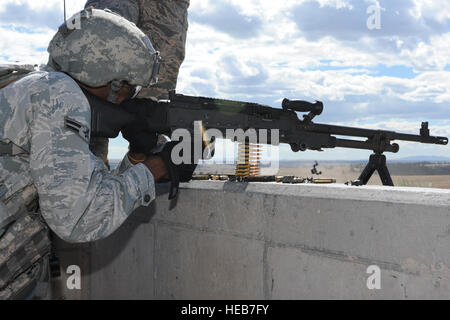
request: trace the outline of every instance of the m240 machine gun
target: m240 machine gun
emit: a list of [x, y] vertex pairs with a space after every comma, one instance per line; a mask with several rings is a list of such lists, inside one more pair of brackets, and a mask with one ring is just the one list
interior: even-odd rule
[[[90, 95], [87, 95], [92, 111], [92, 136], [113, 138], [118, 136], [120, 130], [134, 121], [145, 121], [150, 131], [170, 135], [174, 130], [182, 128], [193, 130], [193, 122], [200, 121], [205, 129], [215, 129], [221, 131], [226, 138], [226, 131], [230, 129], [241, 129], [245, 130], [254, 129], [257, 134], [264, 128], [269, 133], [273, 130], [279, 130], [279, 143], [289, 144], [293, 152], [312, 150], [321, 151], [326, 148], [345, 148], [369, 150], [373, 151], [368, 164], [354, 184], [359, 185], [365, 185], [376, 170], [379, 174], [383, 184], [393, 186], [393, 182], [386, 164], [385, 152], [397, 153], [400, 146], [392, 141], [408, 141], [429, 144], [448, 145], [448, 137], [431, 136], [428, 126], [428, 122], [423, 122], [418, 135], [390, 131], [332, 125], [313, 122], [314, 118], [323, 113], [323, 103], [319, 101], [312, 103], [303, 101], [283, 99], [281, 110], [255, 103], [185, 95], [171, 91], [167, 101], [156, 101], [149, 99], [136, 99], [127, 101], [118, 106], [109, 104]], [[272, 144], [271, 135], [266, 133], [266, 144]], [[301, 119], [297, 116], [298, 112], [305, 113]], [[366, 140], [358, 140], [353, 138], [362, 138]]]

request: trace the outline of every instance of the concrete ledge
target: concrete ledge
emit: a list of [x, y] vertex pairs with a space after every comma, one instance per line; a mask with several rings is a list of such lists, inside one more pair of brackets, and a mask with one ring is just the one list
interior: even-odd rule
[[424, 204], [436, 206], [450, 206], [450, 190], [444, 189], [400, 187], [372, 186], [362, 186], [358, 187], [341, 184], [331, 184], [327, 185], [313, 184], [296, 184], [264, 183], [238, 183], [214, 181], [193, 181], [188, 184], [183, 184], [183, 188], [189, 189], [208, 190], [217, 190], [227, 192], [235, 192], [258, 193], [297, 197], [305, 197], [341, 199], [364, 201], [376, 201], [400, 203], [415, 204]]
[[[408, 299], [425, 298], [450, 299], [450, 190], [382, 187], [350, 187], [343, 185], [287, 185], [267, 183], [236, 183], [204, 181], [197, 181], [183, 185], [177, 202], [170, 203], [162, 193], [150, 208], [137, 210], [120, 230], [107, 239], [85, 246], [74, 246], [58, 241], [62, 255], [63, 272], [70, 263], [82, 266], [83, 289], [71, 291], [64, 288], [65, 278], [55, 282], [55, 297], [95, 299], [111, 298], [158, 299], [296, 299], [324, 298], [386, 299], [391, 298]], [[365, 272], [370, 264], [381, 268], [381, 290], [369, 290], [365, 284], [369, 275]], [[164, 193], [168, 186], [160, 186], [160, 192]]]

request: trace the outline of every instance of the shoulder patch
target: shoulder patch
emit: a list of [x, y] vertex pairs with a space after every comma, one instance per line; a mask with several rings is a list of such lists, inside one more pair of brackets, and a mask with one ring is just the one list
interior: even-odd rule
[[64, 120], [65, 127], [72, 131], [76, 133], [84, 140], [89, 143], [90, 137], [90, 131], [88, 127], [75, 120], [71, 118], [66, 116]]

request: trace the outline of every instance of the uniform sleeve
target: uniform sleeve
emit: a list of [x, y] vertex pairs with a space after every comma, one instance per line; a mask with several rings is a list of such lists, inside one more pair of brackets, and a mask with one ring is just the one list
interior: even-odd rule
[[121, 162], [117, 165], [115, 169], [111, 171], [111, 174], [115, 176], [115, 175], [119, 175], [121, 174], [130, 168], [134, 166], [133, 165], [130, 161], [127, 155], [125, 155]]
[[30, 128], [31, 134], [30, 165], [32, 178], [38, 190], [41, 212], [49, 227], [60, 237], [69, 242], [87, 242], [105, 238], [117, 229], [136, 208], [142, 205], [148, 205], [155, 197], [154, 179], [150, 171], [142, 163], [135, 166], [130, 165], [121, 172], [114, 175], [109, 172], [103, 162], [89, 151], [90, 107], [78, 86], [71, 80], [49, 80], [50, 89], [32, 97], [33, 111]]
[[85, 8], [92, 6], [97, 9], [103, 9], [107, 8], [114, 12], [119, 14], [123, 17], [137, 25], [139, 21], [139, 5], [138, 0], [125, 0], [127, 1], [121, 0], [88, 0], [86, 3]]

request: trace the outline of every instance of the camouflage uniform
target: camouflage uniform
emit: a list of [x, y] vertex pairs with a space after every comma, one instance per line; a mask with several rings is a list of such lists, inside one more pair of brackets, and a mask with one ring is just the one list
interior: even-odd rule
[[90, 107], [80, 88], [73, 79], [62, 73], [49, 71], [35, 72], [0, 91], [1, 112], [0, 117], [0, 140], [12, 142], [24, 150], [23, 155], [12, 157], [6, 156], [0, 157], [0, 176], [2, 180], [0, 200], [4, 201], [21, 192], [28, 186], [33, 185], [37, 190], [41, 212], [50, 228], [61, 238], [70, 242], [87, 242], [106, 237], [119, 227], [131, 212], [140, 205], [148, 205], [155, 197], [154, 180], [149, 170], [142, 163], [132, 167], [126, 156], [118, 169], [119, 174], [111, 175], [103, 163], [90, 152], [88, 146], [89, 137], [83, 137], [68, 128], [65, 124], [66, 118], [90, 130]]
[[[89, 151], [90, 107], [80, 88], [73, 79], [63, 73], [55, 72], [49, 68], [45, 71], [37, 71], [0, 90], [0, 142], [14, 145], [16, 152], [14, 156], [0, 155], [0, 214], [13, 215], [36, 207], [35, 202], [39, 199], [40, 212], [47, 225], [62, 239], [69, 242], [88, 242], [107, 237], [118, 228], [135, 208], [148, 205], [155, 197], [154, 177], [144, 164], [132, 166], [126, 157], [112, 175], [103, 163]], [[66, 124], [69, 120], [85, 129], [78, 133], [69, 129]], [[8, 246], [0, 242], [0, 257], [7, 250]], [[16, 280], [18, 286], [25, 282], [23, 277]], [[0, 291], [0, 298], [9, 294]], [[14, 292], [14, 285], [6, 289]]]
[[[168, 99], [167, 91], [176, 88], [179, 70], [185, 56], [185, 49], [186, 37], [188, 26], [188, 14], [189, 0], [87, 0], [86, 7], [93, 6], [100, 9], [107, 8], [121, 15], [138, 26], [150, 39], [156, 50], [160, 51], [163, 61], [160, 71], [158, 84], [150, 89], [144, 88], [139, 95], [140, 98], [145, 98], [156, 97], [159, 99]], [[105, 161], [107, 161], [108, 144], [108, 139], [101, 138], [97, 138], [91, 142], [91, 151]], [[162, 135], [159, 140], [161, 144], [166, 141]]]
[[112, 174], [103, 162], [89, 151], [91, 124], [91, 111], [89, 103], [76, 81], [91, 87], [101, 87], [111, 83], [107, 100], [113, 103], [118, 101], [118, 93], [125, 87], [150, 86], [156, 82], [155, 78], [159, 57], [147, 36], [133, 24], [122, 17], [102, 10], [87, 9], [75, 15], [80, 23], [78, 28], [72, 28], [67, 24], [60, 27], [48, 47], [49, 63], [38, 72], [28, 66], [0, 65], [0, 157], [0, 299], [27, 298], [34, 294], [31, 290], [42, 292], [49, 276], [48, 259], [50, 252], [49, 228], [58, 236], [67, 242], [89, 242], [104, 238], [116, 230], [137, 207], [148, 205], [155, 197], [154, 179], [149, 169], [142, 163], [132, 166], [127, 156]]

